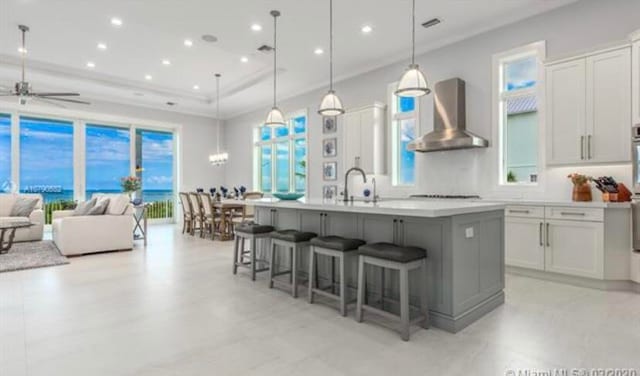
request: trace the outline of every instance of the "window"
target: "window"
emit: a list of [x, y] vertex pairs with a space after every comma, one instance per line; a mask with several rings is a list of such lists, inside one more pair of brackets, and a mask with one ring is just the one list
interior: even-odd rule
[[47, 209], [45, 219], [46, 224], [51, 223], [50, 211], [62, 208], [66, 202], [74, 201], [74, 127], [72, 122], [39, 118], [26, 117], [20, 116], [20, 154], [19, 158], [20, 170], [20, 192], [37, 193], [42, 194]]
[[[415, 185], [415, 152], [407, 149], [408, 144], [416, 138], [418, 129], [418, 117], [417, 98], [405, 97], [399, 97], [391, 92], [392, 130], [392, 179], [393, 185], [400, 186], [406, 186]], [[391, 88], [395, 89], [396, 85], [392, 83]]]
[[129, 176], [131, 168], [130, 163], [130, 130], [127, 128], [119, 128], [110, 126], [87, 124], [85, 130], [86, 154], [85, 159], [86, 173], [85, 177], [86, 181], [86, 190], [85, 197], [90, 198], [96, 192], [121, 192], [121, 188], [120, 179], [125, 176]]
[[0, 192], [5, 191], [9, 191], [12, 189], [11, 184], [11, 116], [6, 114], [0, 114]]
[[256, 129], [254, 148], [254, 153], [256, 161], [255, 178], [255, 186], [261, 191], [266, 193], [277, 192], [306, 192], [307, 162], [307, 141], [306, 137], [307, 125], [307, 116], [301, 112], [289, 118], [286, 126], [274, 128], [263, 126]]
[[149, 203], [148, 212], [149, 219], [173, 218], [174, 188], [174, 133], [142, 129], [136, 129], [136, 175], [141, 178], [142, 186], [142, 197], [145, 203]]
[[531, 45], [494, 56], [495, 86], [497, 94], [495, 101], [495, 106], [497, 113], [499, 148], [499, 185], [536, 185], [539, 179], [539, 169], [540, 165], [539, 141], [540, 121], [538, 109], [541, 103], [542, 62], [544, 58], [544, 42], [539, 42]]

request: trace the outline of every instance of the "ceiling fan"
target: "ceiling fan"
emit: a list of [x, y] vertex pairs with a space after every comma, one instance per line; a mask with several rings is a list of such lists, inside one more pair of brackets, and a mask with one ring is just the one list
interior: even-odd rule
[[0, 92], [0, 96], [18, 96], [20, 105], [25, 105], [28, 100], [33, 100], [51, 104], [61, 107], [65, 107], [54, 101], [58, 101], [81, 104], [90, 104], [89, 102], [59, 97], [66, 97], [79, 96], [79, 93], [65, 92], [33, 92], [32, 89], [31, 84], [25, 80], [25, 71], [26, 49], [25, 40], [26, 32], [29, 31], [29, 27], [24, 25], [19, 25], [18, 27], [22, 34], [22, 46], [20, 50], [21, 56], [21, 81], [16, 83], [13, 91], [4, 92]]

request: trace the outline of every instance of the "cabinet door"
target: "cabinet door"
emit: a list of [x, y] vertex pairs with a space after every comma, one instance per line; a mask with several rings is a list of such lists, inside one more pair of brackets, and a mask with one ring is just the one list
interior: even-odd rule
[[273, 210], [272, 208], [262, 207], [256, 207], [255, 210], [255, 221], [260, 224], [263, 225], [273, 225]]
[[546, 92], [547, 164], [569, 164], [578, 163], [586, 159], [585, 150], [585, 108], [586, 102], [585, 79], [585, 59], [578, 60], [555, 64], [547, 67], [546, 72], [547, 85]]
[[360, 158], [361, 153], [360, 148], [360, 112], [355, 112], [353, 113], [348, 113], [344, 115], [344, 120], [342, 128], [343, 136], [342, 142], [344, 170], [346, 170], [356, 165], [356, 158]]
[[632, 72], [633, 80], [632, 84], [633, 112], [633, 124], [640, 124], [640, 41], [638, 41], [633, 44], [632, 49]]
[[546, 226], [546, 242], [545, 263], [546, 271], [584, 277], [602, 279], [604, 275], [604, 224], [600, 222], [572, 221], [548, 220]]
[[397, 219], [386, 215], [362, 215], [360, 218], [360, 235], [362, 239], [366, 239], [368, 243], [385, 242], [396, 243]]
[[330, 212], [325, 215], [324, 222], [325, 235], [332, 235], [353, 238], [359, 238], [361, 235], [358, 226], [358, 218], [356, 214]]
[[587, 90], [586, 135], [587, 139], [586, 152], [587, 159], [593, 162], [628, 162], [630, 158], [631, 90], [631, 56], [629, 48], [617, 50], [588, 57], [586, 61], [586, 86]]
[[544, 259], [544, 240], [543, 236], [544, 230], [544, 220], [532, 218], [505, 217], [505, 264], [508, 265], [532, 269], [544, 270], [545, 266]]
[[364, 170], [366, 174], [371, 174], [375, 173], [374, 167], [375, 149], [375, 140], [374, 138], [375, 134], [374, 111], [372, 107], [371, 109], [367, 109], [360, 112], [360, 126], [359, 130], [360, 156], [360, 167]]
[[300, 210], [298, 213], [299, 230], [302, 231], [313, 232], [322, 237], [322, 228], [321, 224], [323, 220], [323, 215], [324, 213], [316, 211]]

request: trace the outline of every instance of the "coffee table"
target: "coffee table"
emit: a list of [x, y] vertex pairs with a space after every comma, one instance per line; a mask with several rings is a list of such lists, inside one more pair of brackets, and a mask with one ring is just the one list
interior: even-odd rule
[[36, 224], [29, 221], [17, 221], [13, 222], [9, 221], [2, 221], [0, 224], [0, 254], [8, 253], [12, 246], [16, 230], [20, 228], [28, 228]]

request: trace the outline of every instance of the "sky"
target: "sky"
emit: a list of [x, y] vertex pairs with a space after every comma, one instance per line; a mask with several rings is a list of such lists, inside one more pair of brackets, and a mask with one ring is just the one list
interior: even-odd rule
[[[20, 127], [20, 177], [21, 189], [31, 186], [53, 186], [68, 190], [73, 189], [73, 123], [22, 117]], [[129, 175], [130, 157], [130, 134], [128, 129], [110, 127], [88, 124], [86, 128], [86, 186], [88, 190], [120, 190], [120, 178]], [[172, 133], [145, 131], [139, 130], [142, 141], [143, 188], [147, 190], [169, 190], [173, 188], [173, 137]], [[10, 149], [11, 141], [9, 117], [0, 115], [0, 183], [10, 179], [11, 157]]]
[[[272, 186], [271, 176], [272, 164], [272, 146], [263, 146], [261, 149], [261, 162], [262, 166], [261, 175], [261, 186], [263, 191], [271, 191], [271, 189], [280, 192], [290, 192], [290, 186], [290, 144], [289, 139], [285, 138], [280, 142], [275, 143], [276, 162], [275, 166], [276, 186]], [[294, 150], [293, 155], [294, 159], [294, 176], [295, 190], [301, 192], [306, 191], [306, 141], [303, 139], [296, 139], [293, 146]], [[262, 127], [260, 133], [260, 140], [264, 141], [271, 140], [272, 131], [275, 138], [283, 137], [287, 137], [291, 131], [295, 134], [300, 134], [306, 132], [306, 117], [301, 116], [291, 120], [291, 127], [281, 127], [273, 129], [266, 127]]]

